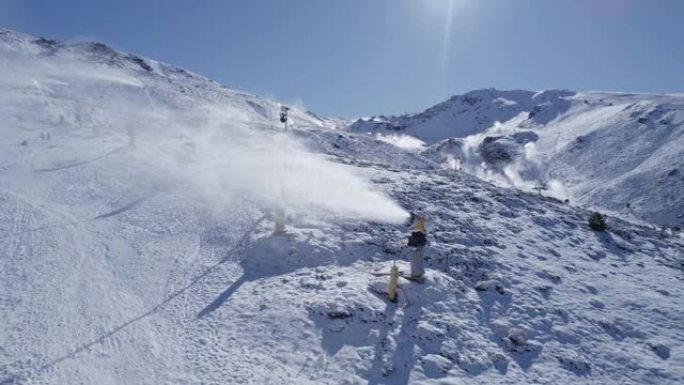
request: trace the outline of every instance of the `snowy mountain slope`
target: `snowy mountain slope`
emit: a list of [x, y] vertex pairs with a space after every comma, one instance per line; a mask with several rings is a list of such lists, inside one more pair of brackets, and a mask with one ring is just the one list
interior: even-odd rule
[[595, 206], [626, 217], [679, 227], [684, 225], [684, 180], [684, 98], [680, 95], [648, 95], [593, 92], [547, 91], [542, 92], [482, 90], [456, 96], [420, 114], [359, 120], [350, 127], [358, 131], [413, 136], [433, 145], [425, 150], [425, 155], [454, 168], [460, 168], [484, 179], [529, 190], [539, 185], [546, 185], [553, 196], [584, 205]]
[[[305, 112], [293, 111], [294, 129], [284, 134], [273, 126], [280, 105], [170, 69], [152, 73], [126, 61], [107, 62], [89, 57], [89, 45], [64, 47], [48, 55], [33, 38], [7, 31], [1, 34], [0, 124], [0, 384], [268, 384], [397, 384], [516, 383], [678, 384], [684, 381], [683, 285], [684, 243], [682, 237], [611, 218], [609, 233], [599, 234], [587, 229], [587, 211], [549, 199], [492, 185], [466, 174], [442, 168], [438, 161], [362, 134], [329, 130]], [[406, 270], [405, 226], [398, 224], [405, 214], [385, 194], [405, 208], [425, 212], [430, 219], [429, 269], [425, 285], [402, 281], [398, 304], [387, 303], [381, 295], [392, 260]], [[273, 236], [272, 209], [286, 205], [289, 217], [288, 236]], [[265, 109], [260, 115], [249, 101]]]
[[[43, 102], [51, 107], [44, 118], [63, 119], [67, 122], [78, 121], [80, 115], [86, 114], [94, 119], [98, 118], [98, 109], [106, 107], [97, 101], [98, 96], [119, 97], [155, 112], [157, 102], [162, 107], [191, 108], [205, 108], [207, 104], [224, 109], [226, 113], [241, 121], [271, 125], [277, 118], [280, 105], [264, 98], [232, 90], [226, 87], [192, 72], [131, 54], [121, 53], [101, 43], [77, 43], [67, 44], [44, 38], [36, 38], [6, 30], [0, 30], [0, 45], [2, 49], [3, 85], [10, 87], [21, 87], [29, 81], [44, 98]], [[313, 114], [291, 107], [290, 119], [298, 125], [325, 126], [327, 122]], [[68, 97], [73, 105], [62, 105], [51, 103], [50, 97]], [[109, 95], [98, 95], [98, 93], [112, 93]]]

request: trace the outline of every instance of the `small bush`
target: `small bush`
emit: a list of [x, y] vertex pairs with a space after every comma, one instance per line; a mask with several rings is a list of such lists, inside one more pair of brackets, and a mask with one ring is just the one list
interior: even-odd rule
[[606, 216], [600, 213], [596, 212], [595, 212], [590, 215], [589, 220], [589, 225], [592, 230], [602, 232], [607, 230], [606, 217]]

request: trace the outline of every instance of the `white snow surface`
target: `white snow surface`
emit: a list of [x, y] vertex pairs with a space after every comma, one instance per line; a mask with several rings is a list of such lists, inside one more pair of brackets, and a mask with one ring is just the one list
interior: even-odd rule
[[[0, 384], [551, 384], [680, 384], [684, 382], [684, 240], [680, 234], [611, 217], [608, 232], [598, 234], [587, 227], [587, 210], [546, 197], [497, 186], [444, 166], [428, 149], [402, 148], [383, 138], [335, 129], [332, 122], [293, 108], [289, 132], [276, 125], [280, 104], [226, 88], [195, 74], [96, 44], [64, 44], [0, 29], [0, 283]], [[428, 273], [423, 284], [401, 279], [397, 304], [385, 300], [389, 268], [395, 262], [407, 272], [405, 209], [423, 212], [429, 219]], [[273, 235], [272, 210], [285, 207], [288, 214], [287, 234]], [[444, 143], [456, 149], [457, 140]]]
[[[541, 185], [547, 187], [549, 195], [630, 218], [670, 226], [684, 227], [684, 100], [683, 95], [659, 95], [594, 92], [577, 92], [554, 90], [539, 92], [486, 89], [456, 96], [421, 113], [394, 117], [377, 117], [359, 120], [350, 126], [358, 131], [414, 137], [431, 144], [424, 154], [449, 167], [463, 170], [489, 181], [530, 191]], [[489, 156], [483, 156], [482, 146], [486, 139], [491, 141], [485, 151]]]

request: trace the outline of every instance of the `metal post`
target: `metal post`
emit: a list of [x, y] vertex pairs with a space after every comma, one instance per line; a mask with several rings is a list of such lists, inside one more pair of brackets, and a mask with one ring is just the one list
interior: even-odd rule
[[288, 129], [288, 122], [289, 118], [288, 115], [289, 107], [285, 106], [281, 106], [280, 119], [280, 121], [284, 124], [284, 128], [286, 132]]
[[421, 278], [425, 274], [424, 263], [424, 247], [416, 247], [412, 250], [410, 262], [411, 273], [411, 278]]
[[274, 233], [277, 234], [281, 234], [285, 233], [285, 211], [282, 209], [278, 209], [276, 210], [275, 219], [275, 226]]
[[390, 274], [390, 282], [388, 292], [388, 299], [393, 302], [396, 302], [397, 298], [396, 292], [397, 292], [399, 272], [398, 266], [394, 265], [391, 267]]

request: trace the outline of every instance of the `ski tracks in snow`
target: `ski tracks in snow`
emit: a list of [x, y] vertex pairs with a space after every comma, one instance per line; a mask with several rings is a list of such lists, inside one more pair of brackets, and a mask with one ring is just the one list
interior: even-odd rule
[[96, 157], [80, 161], [77, 161], [57, 166], [43, 168], [32, 170], [35, 172], [51, 172], [63, 170], [77, 167], [86, 165], [109, 157], [110, 156], [121, 152], [132, 147], [131, 145], [127, 145], [115, 149]]
[[[89, 341], [79, 345], [69, 351], [65, 354], [50, 360], [45, 364], [34, 368], [28, 371], [26, 375], [21, 376], [25, 380], [32, 378], [54, 368], [67, 360], [71, 359], [99, 344], [104, 344], [106, 341], [112, 349], [118, 350], [120, 343], [116, 338], [118, 333], [132, 325], [154, 314], [185, 293], [210, 274], [219, 266], [225, 263], [228, 259], [227, 257], [207, 268], [199, 275], [194, 278], [184, 286], [172, 293], [159, 303], [148, 310]], [[228, 254], [233, 256], [236, 251], [245, 246], [245, 243], [249, 238], [250, 233], [267, 217], [263, 216], [253, 222], [235, 244]], [[19, 378], [19, 376], [11, 376], [6, 379], [0, 379], [0, 385], [5, 384], [14, 384]], [[78, 265], [83, 266], [88, 264], [81, 251], [77, 249], [78, 259]]]

